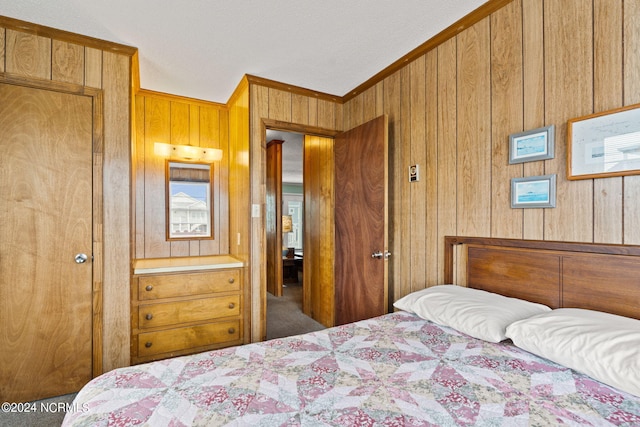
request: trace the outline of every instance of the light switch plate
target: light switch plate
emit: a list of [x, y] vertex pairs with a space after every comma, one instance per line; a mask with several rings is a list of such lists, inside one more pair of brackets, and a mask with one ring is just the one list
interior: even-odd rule
[[261, 214], [260, 204], [259, 206], [259, 204], [252, 204], [252, 218], [260, 218]]

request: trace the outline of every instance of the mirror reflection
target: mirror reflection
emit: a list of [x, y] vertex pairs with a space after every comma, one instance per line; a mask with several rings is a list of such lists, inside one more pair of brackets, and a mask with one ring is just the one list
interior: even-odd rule
[[212, 219], [212, 165], [208, 164], [167, 161], [167, 236], [169, 240], [178, 239], [213, 239]]

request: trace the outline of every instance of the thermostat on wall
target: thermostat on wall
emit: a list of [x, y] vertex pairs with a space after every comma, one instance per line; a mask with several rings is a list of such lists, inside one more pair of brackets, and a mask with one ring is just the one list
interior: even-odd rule
[[419, 181], [419, 165], [413, 165], [409, 167], [409, 182], [415, 182]]

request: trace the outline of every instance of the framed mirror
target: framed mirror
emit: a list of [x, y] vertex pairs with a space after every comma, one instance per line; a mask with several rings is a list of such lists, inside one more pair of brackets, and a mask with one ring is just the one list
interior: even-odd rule
[[183, 162], [168, 160], [166, 164], [166, 197], [167, 205], [166, 210], [167, 240], [181, 240], [214, 239], [213, 226], [212, 186], [213, 180], [213, 168], [212, 164]]

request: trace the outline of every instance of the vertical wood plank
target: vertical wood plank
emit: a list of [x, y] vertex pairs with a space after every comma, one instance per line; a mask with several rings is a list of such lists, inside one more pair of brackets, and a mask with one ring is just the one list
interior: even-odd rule
[[396, 300], [395, 289], [400, 286], [402, 269], [399, 261], [404, 254], [400, 248], [404, 230], [401, 228], [399, 216], [402, 200], [402, 194], [399, 180], [396, 178], [402, 159], [401, 135], [398, 123], [400, 119], [400, 109], [401, 83], [398, 73], [395, 73], [384, 80], [384, 114], [388, 115], [389, 131], [388, 149], [389, 163], [388, 175], [395, 178], [389, 180], [389, 250], [392, 254], [393, 259], [390, 263], [388, 273], [390, 300]]
[[[399, 178], [407, 172], [411, 159], [411, 130], [412, 126], [411, 119], [411, 91], [412, 91], [409, 67], [405, 67], [397, 72], [400, 79], [400, 108], [398, 115], [400, 119], [396, 134], [400, 136], [401, 143], [397, 148], [394, 164], [395, 176]], [[402, 235], [396, 246], [400, 246], [400, 253], [404, 255], [394, 264], [400, 269], [399, 282], [393, 284], [394, 293], [398, 286], [406, 287], [411, 290], [411, 246], [413, 242], [413, 236]], [[407, 179], [397, 179], [396, 189], [400, 192], [399, 204], [394, 207], [399, 225], [401, 230], [411, 230], [411, 212], [410, 207], [411, 201], [409, 183]], [[392, 292], [391, 298], [393, 301], [397, 297]]]
[[[622, 29], [623, 8], [622, 0], [594, 0], [594, 112], [604, 111], [621, 106], [623, 93], [622, 88], [623, 84], [622, 75], [623, 48]], [[621, 244], [623, 240], [623, 228], [620, 220], [623, 216], [622, 177], [613, 177], [605, 179], [594, 179], [594, 211], [593, 234], [595, 243], [612, 243]]]
[[438, 230], [438, 184], [437, 180], [438, 172], [438, 58], [437, 50], [433, 50], [426, 54], [426, 108], [425, 116], [426, 122], [425, 139], [426, 153], [425, 170], [420, 172], [424, 178], [426, 206], [426, 258], [425, 263], [427, 268], [425, 285], [430, 286], [438, 283], [439, 272], [438, 263], [438, 245], [440, 234]]
[[[523, 112], [523, 129], [535, 129], [545, 126], [544, 83], [545, 74], [544, 67], [544, 23], [543, 0], [523, 0], [522, 4], [523, 30], [523, 95], [524, 99]], [[526, 239], [542, 240], [544, 236], [544, 209], [523, 209], [523, 232], [522, 237]], [[545, 174], [545, 162], [540, 160], [535, 162], [527, 162], [523, 164], [523, 176], [536, 176]], [[556, 133], [556, 144], [560, 143]]]
[[456, 40], [452, 39], [438, 46], [438, 99], [437, 160], [438, 245], [437, 249], [438, 269], [438, 282], [442, 283], [444, 272], [444, 235], [456, 235], [457, 231], [456, 221], [457, 215], [457, 176], [455, 172], [458, 168], [457, 159], [457, 61]]
[[104, 371], [129, 365], [130, 316], [129, 291], [130, 270], [121, 266], [131, 266], [130, 193], [131, 151], [131, 110], [130, 61], [128, 57], [106, 52], [103, 57], [105, 145], [104, 156], [104, 198], [110, 202], [104, 204], [104, 228], [105, 232], [104, 267], [104, 298]]
[[51, 76], [52, 80], [77, 84], [81, 85], [84, 84], [84, 74], [85, 64], [84, 47], [75, 44], [54, 40], [52, 42], [52, 66]]
[[292, 100], [292, 95], [287, 92], [275, 89], [269, 89], [269, 99], [268, 116], [261, 116], [264, 117], [268, 117], [271, 119], [279, 120], [287, 122], [291, 122]]
[[6, 31], [5, 56], [5, 68], [7, 73], [17, 74], [26, 77], [45, 79], [50, 79], [51, 73], [51, 39], [8, 29]]
[[4, 72], [5, 70], [6, 48], [5, 50], [6, 32], [5, 28], [0, 27], [0, 72]]
[[593, 109], [593, 56], [592, 3], [580, 0], [544, 0], [545, 47], [545, 78], [546, 122], [556, 123], [556, 136], [558, 143], [555, 152], [555, 158], [547, 161], [546, 174], [557, 174], [557, 203], [555, 209], [545, 209], [545, 239], [588, 242], [593, 240], [593, 180], [582, 180], [569, 182], [566, 178], [566, 165], [567, 155], [566, 144], [561, 143], [567, 139], [566, 124], [567, 120], [591, 113]]
[[377, 105], [377, 86], [373, 86], [365, 91], [362, 95], [363, 104], [362, 107], [362, 123], [372, 120], [381, 114], [378, 114], [376, 109]]
[[410, 235], [410, 264], [409, 268], [410, 278], [406, 282], [410, 285], [408, 289], [400, 289], [400, 295], [394, 295], [395, 300], [409, 292], [424, 288], [427, 274], [427, 250], [426, 245], [427, 241], [426, 226], [427, 211], [426, 204], [427, 194], [426, 190], [427, 181], [423, 175], [419, 182], [408, 183], [408, 166], [419, 164], [422, 173], [427, 173], [426, 166], [426, 71], [425, 57], [422, 56], [411, 63], [409, 67], [410, 75], [410, 130], [410, 153], [405, 165], [404, 182], [409, 191]]
[[335, 109], [335, 104], [325, 100], [318, 100], [317, 111], [317, 126], [332, 129], [341, 129], [336, 127], [337, 115]]
[[458, 207], [458, 230], [461, 235], [486, 236], [490, 235], [491, 201], [491, 118], [486, 112], [491, 111], [490, 86], [490, 57], [489, 18], [485, 19], [459, 34], [457, 38], [458, 42], [457, 60], [458, 64], [458, 119], [457, 123], [458, 139], [458, 191], [457, 195]]
[[85, 54], [85, 58], [84, 62], [85, 66], [84, 74], [85, 78], [84, 85], [95, 88], [102, 88], [102, 50], [86, 47], [84, 50]]
[[310, 101], [309, 97], [297, 94], [291, 94], [291, 118], [292, 122], [300, 124], [309, 125], [309, 105]]
[[[623, 30], [624, 50], [623, 54], [624, 62], [623, 68], [624, 84], [624, 105], [628, 105], [640, 103], [640, 2], [633, 0], [624, 0], [624, 15]], [[640, 244], [640, 176], [628, 176], [623, 178], [624, 182], [624, 199], [623, 240], [625, 244]]]
[[134, 172], [133, 176], [136, 196], [134, 208], [135, 216], [134, 245], [134, 257], [138, 259], [145, 259], [145, 200], [144, 196], [145, 192], [145, 175], [146, 171], [145, 164], [146, 159], [145, 144], [145, 97], [138, 94], [135, 98], [135, 143]]
[[511, 187], [511, 178], [522, 176], [523, 165], [509, 165], [509, 135], [523, 130], [523, 96], [522, 29], [521, 0], [516, 0], [491, 15], [491, 129], [492, 134], [491, 179], [491, 237], [522, 238], [523, 209], [511, 209], [510, 205]]
[[145, 242], [145, 258], [171, 257], [170, 245], [166, 240], [166, 193], [165, 160], [154, 155], [154, 142], [170, 143], [171, 139], [171, 119], [170, 101], [154, 97], [147, 97], [145, 104], [145, 181], [144, 196], [145, 212], [144, 216]]

